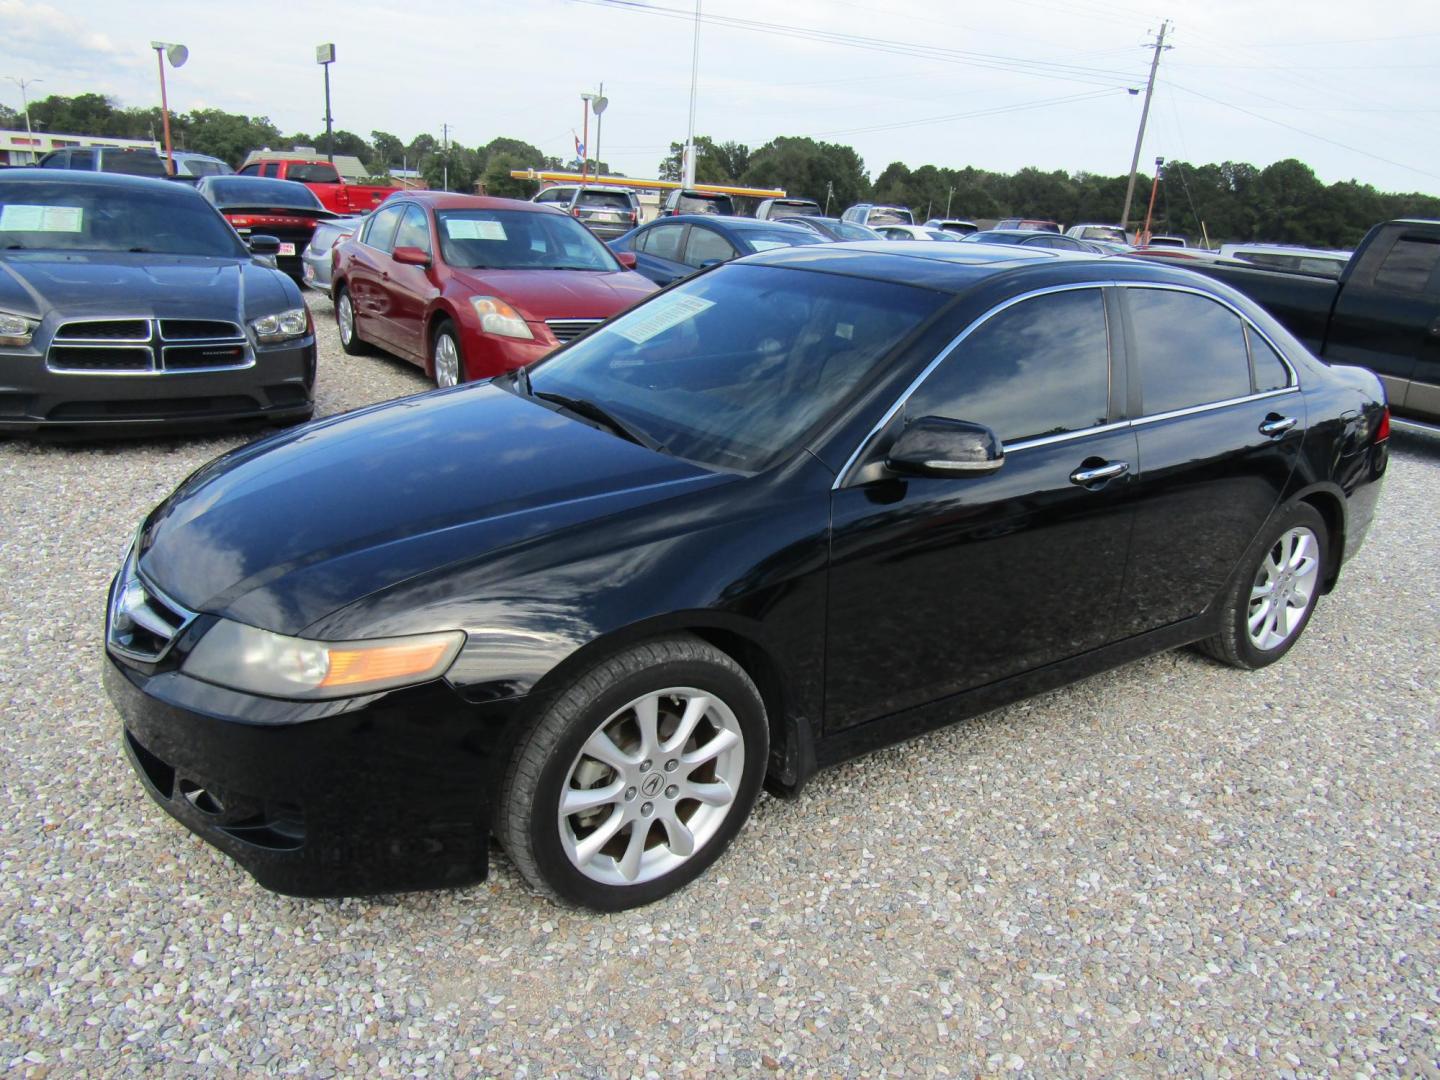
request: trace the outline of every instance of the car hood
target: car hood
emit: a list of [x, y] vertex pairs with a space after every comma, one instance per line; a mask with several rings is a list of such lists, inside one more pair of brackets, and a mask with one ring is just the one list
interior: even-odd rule
[[604, 318], [626, 309], [656, 290], [655, 284], [636, 272], [622, 270], [610, 272], [539, 270], [456, 270], [456, 278], [476, 295], [495, 295], [511, 304], [529, 321], [563, 318]]
[[205, 316], [237, 319], [274, 311], [287, 304], [287, 292], [277, 272], [242, 259], [126, 253], [7, 252], [0, 260], [0, 310], [42, 317], [52, 311], [60, 318], [119, 316], [142, 318]]
[[152, 514], [141, 536], [139, 568], [146, 579], [183, 606], [292, 635], [347, 604], [441, 567], [471, 563], [503, 549], [730, 478], [656, 453], [487, 382], [406, 398], [285, 432], [227, 454], [198, 471]]

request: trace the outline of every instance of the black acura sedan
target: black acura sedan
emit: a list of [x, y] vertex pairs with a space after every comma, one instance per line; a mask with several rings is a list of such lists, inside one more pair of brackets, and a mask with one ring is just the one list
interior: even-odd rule
[[297, 286], [284, 274], [256, 263], [254, 253], [276, 251], [274, 237], [256, 237], [251, 251], [210, 204], [188, 186], [168, 181], [106, 173], [19, 169], [0, 172], [0, 434], [79, 429], [90, 433], [153, 429], [162, 425], [208, 426], [227, 420], [299, 421], [312, 414], [316, 355], [313, 327]]
[[276, 891], [324, 896], [473, 883], [485, 877], [492, 835], [534, 887], [569, 904], [617, 910], [658, 899], [699, 875], [737, 835], [762, 786], [793, 793], [820, 767], [1158, 650], [1196, 643], [1227, 663], [1255, 669], [1284, 656], [1367, 533], [1387, 460], [1388, 410], [1373, 374], [1318, 362], [1259, 307], [1218, 283], [1173, 268], [981, 245], [872, 243], [777, 250], [709, 270], [613, 319], [525, 372], [377, 406], [242, 447], [197, 472], [145, 519], [110, 591], [105, 672], [129, 756], [148, 792], [170, 813]]

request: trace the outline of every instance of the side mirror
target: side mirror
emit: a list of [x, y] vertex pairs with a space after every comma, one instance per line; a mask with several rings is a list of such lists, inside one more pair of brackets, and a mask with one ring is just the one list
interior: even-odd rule
[[247, 242], [250, 252], [254, 255], [275, 255], [279, 253], [281, 244], [279, 239], [273, 235], [263, 234], [254, 234], [249, 237]]
[[933, 416], [926, 416], [909, 423], [889, 449], [885, 465], [892, 471], [903, 474], [933, 476], [968, 476], [992, 472], [1000, 468], [1004, 460], [1004, 447], [995, 432], [983, 425]]
[[623, 252], [614, 252], [615, 257], [621, 266], [627, 270], [635, 270], [638, 264], [638, 259], [636, 253], [625, 251]]
[[398, 264], [427, 267], [431, 264], [431, 256], [418, 247], [408, 246], [395, 247], [392, 253], [393, 260]]

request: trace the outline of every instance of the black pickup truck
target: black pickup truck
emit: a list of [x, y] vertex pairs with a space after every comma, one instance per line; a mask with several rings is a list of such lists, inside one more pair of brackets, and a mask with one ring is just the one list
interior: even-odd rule
[[1229, 261], [1186, 261], [1186, 267], [1227, 283], [1261, 303], [1316, 355], [1332, 362], [1368, 367], [1383, 380], [1393, 415], [1429, 425], [1440, 425], [1440, 221], [1396, 220], [1377, 225], [1368, 232], [1345, 267], [1338, 282], [1323, 277], [1252, 267]]

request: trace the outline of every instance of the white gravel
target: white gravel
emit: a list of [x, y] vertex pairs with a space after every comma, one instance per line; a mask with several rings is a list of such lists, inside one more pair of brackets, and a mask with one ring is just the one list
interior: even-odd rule
[[[0, 441], [0, 740], [0, 925], [0, 1066], [22, 1075], [199, 1074], [610, 1076], [760, 1073], [790, 1076], [1440, 1076], [1440, 567], [1440, 440], [1396, 434], [1392, 470], [1372, 538], [1285, 663], [1256, 675], [1228, 670], [1188, 652], [1165, 654], [822, 774], [796, 803], [764, 799], [728, 857], [677, 898], [609, 918], [561, 911], [529, 894], [500, 855], [489, 884], [462, 891], [331, 902], [296, 901], [269, 894], [150, 804], [118, 751], [116, 720], [99, 686], [103, 591], [137, 519], [187, 473], [239, 439], [179, 439], [74, 447]], [[396, 360], [343, 357], [322, 299], [321, 412], [332, 412], [423, 389], [423, 375]]]

